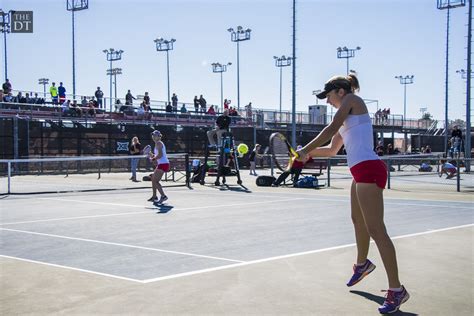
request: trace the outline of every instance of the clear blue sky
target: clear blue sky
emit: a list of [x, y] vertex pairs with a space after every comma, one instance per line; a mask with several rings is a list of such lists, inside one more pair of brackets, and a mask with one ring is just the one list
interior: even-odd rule
[[[224, 95], [236, 104], [237, 99], [236, 68], [236, 44], [231, 42], [227, 28], [239, 25], [252, 29], [251, 40], [241, 43], [240, 63], [241, 101], [242, 105], [251, 101], [255, 107], [277, 109], [279, 100], [279, 74], [273, 59], [274, 55], [291, 55], [292, 0], [282, 0], [89, 0], [89, 9], [76, 14], [76, 94], [92, 95], [98, 85], [109, 96], [109, 80], [105, 73], [108, 66], [103, 49], [112, 48], [124, 50], [123, 59], [113, 66], [124, 69], [118, 80], [119, 95], [123, 98], [128, 88], [136, 95], [148, 91], [154, 100], [167, 100], [166, 54], [156, 52], [153, 40], [158, 37], [177, 39], [174, 51], [170, 52], [171, 90], [177, 93], [181, 102], [191, 102], [193, 97], [202, 93], [210, 103], [218, 104], [220, 100], [220, 77], [211, 71], [211, 62], [233, 62], [224, 76]], [[297, 111], [307, 111], [308, 105], [316, 103], [312, 91], [323, 87], [325, 81], [334, 74], [345, 74], [346, 67], [345, 60], [335, 58], [337, 46], [362, 47], [350, 64], [350, 68], [357, 70], [361, 84], [360, 94], [363, 98], [378, 99], [381, 107], [390, 107], [393, 113], [403, 113], [403, 88], [393, 76], [411, 74], [415, 75], [415, 83], [408, 86], [407, 117], [420, 117], [420, 107], [425, 107], [437, 118], [444, 119], [444, 95], [446, 12], [437, 10], [435, 0], [297, 0]], [[71, 14], [66, 9], [66, 0], [0, 0], [0, 7], [5, 10], [34, 10], [34, 34], [9, 34], [8, 39], [8, 71], [14, 89], [42, 91], [37, 78], [45, 77], [57, 82], [63, 81], [70, 94], [72, 90]], [[467, 7], [451, 10], [449, 117], [465, 119], [465, 83], [455, 71], [466, 67]], [[284, 68], [283, 109], [291, 109], [291, 67]], [[368, 109], [375, 112], [375, 103]]]

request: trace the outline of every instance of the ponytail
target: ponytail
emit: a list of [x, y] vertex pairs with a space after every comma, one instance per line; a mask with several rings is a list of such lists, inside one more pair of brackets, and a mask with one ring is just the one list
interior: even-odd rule
[[360, 87], [359, 82], [356, 75], [358, 75], [353, 71], [352, 71], [347, 75], [346, 80], [349, 81], [351, 88], [352, 93], [354, 93], [360, 90]]

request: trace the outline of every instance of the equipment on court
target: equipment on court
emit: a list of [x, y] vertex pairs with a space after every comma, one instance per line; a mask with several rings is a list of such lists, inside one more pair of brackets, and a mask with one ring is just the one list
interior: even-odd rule
[[276, 180], [276, 178], [272, 176], [258, 176], [256, 179], [256, 185], [259, 186], [265, 186], [267, 187], [272, 185]]
[[302, 178], [298, 180], [298, 181], [295, 185], [295, 187], [300, 188], [317, 188], [319, 187], [318, 180], [315, 176], [306, 176]]
[[237, 146], [237, 150], [240, 155], [243, 155], [247, 154], [249, 149], [247, 145], [243, 143], [242, 143]]
[[[226, 176], [237, 176], [237, 185], [242, 185], [242, 181], [240, 177], [239, 163], [237, 157], [238, 152], [237, 147], [235, 144], [233, 136], [231, 132], [225, 132], [222, 136], [222, 146], [206, 146], [206, 149], [204, 161], [204, 165], [207, 165], [213, 157], [217, 163], [217, 176], [214, 184], [217, 186], [221, 185], [220, 179], [222, 176], [222, 184], [226, 184]], [[201, 185], [205, 184], [206, 173], [209, 177], [211, 174], [211, 168], [201, 168], [201, 176], [198, 178]]]
[[292, 147], [284, 135], [278, 132], [275, 132], [270, 137], [270, 149], [272, 158], [276, 165], [281, 171], [285, 171], [290, 169], [294, 161], [298, 158], [298, 154], [296, 152]]

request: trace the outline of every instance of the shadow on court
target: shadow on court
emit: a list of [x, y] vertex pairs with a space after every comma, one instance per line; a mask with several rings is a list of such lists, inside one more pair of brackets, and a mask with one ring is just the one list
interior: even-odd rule
[[160, 210], [156, 213], [159, 214], [165, 214], [171, 211], [174, 207], [175, 206], [169, 205], [162, 205], [154, 204], [155, 207], [156, 205], [156, 209]]
[[[350, 293], [362, 296], [368, 300], [375, 302], [381, 306], [384, 302], [385, 298], [382, 296], [375, 295], [367, 292], [354, 290], [351, 290]], [[419, 314], [409, 312], [405, 312], [401, 310], [400, 310], [395, 313], [391, 314], [393, 315], [400, 316], [416, 316]]]

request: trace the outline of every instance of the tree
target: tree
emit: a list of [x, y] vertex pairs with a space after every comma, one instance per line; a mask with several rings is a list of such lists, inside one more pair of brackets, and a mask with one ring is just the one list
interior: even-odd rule
[[423, 113], [422, 118], [422, 120], [430, 120], [432, 119], [432, 115], [428, 112], [424, 112], [426, 113]]

